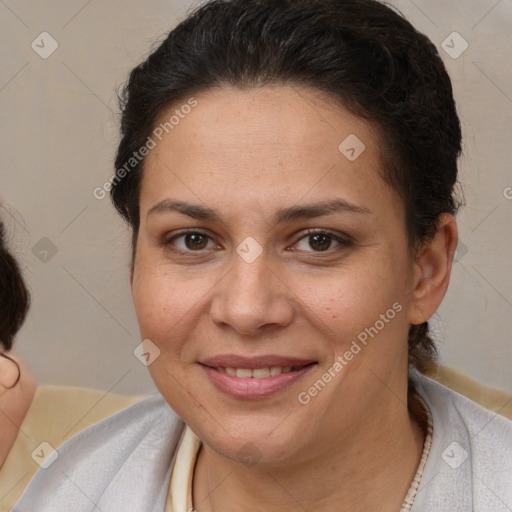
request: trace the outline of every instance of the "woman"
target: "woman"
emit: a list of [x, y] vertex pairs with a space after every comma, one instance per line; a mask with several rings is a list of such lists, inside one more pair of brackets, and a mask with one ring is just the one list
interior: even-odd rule
[[386, 511], [505, 510], [512, 508], [512, 424], [424, 376], [435, 361], [435, 347], [429, 336], [427, 322], [439, 306], [448, 286], [457, 237], [454, 189], [462, 137], [449, 78], [435, 47], [396, 12], [373, 0], [213, 0], [192, 13], [131, 75], [124, 96], [121, 138], [111, 192], [115, 206], [133, 229], [132, 293], [150, 372], [162, 396], [143, 400], [79, 434], [61, 448], [56, 462], [37, 474], [14, 511], [92, 510], [130, 511], [377, 510]]

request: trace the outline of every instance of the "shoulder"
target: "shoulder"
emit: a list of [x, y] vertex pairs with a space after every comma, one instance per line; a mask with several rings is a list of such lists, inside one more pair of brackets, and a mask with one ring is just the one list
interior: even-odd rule
[[65, 386], [43, 385], [38, 387], [35, 396], [23, 425], [25, 432], [31, 437], [38, 437], [43, 433], [53, 439], [58, 445], [78, 432], [140, 400], [143, 396], [127, 396], [108, 393], [104, 391], [88, 388]]
[[165, 498], [172, 465], [178, 443], [185, 425], [159, 394], [138, 401], [78, 433], [67, 441], [59, 448], [44, 456], [47, 462], [38, 470], [12, 511], [36, 510], [43, 512], [50, 512], [72, 508], [76, 511], [89, 510], [91, 501], [103, 510], [137, 509], [141, 512], [151, 510]]
[[[41, 454], [41, 446], [49, 447], [53, 450], [62, 445], [64, 441], [88, 427], [141, 399], [141, 396], [131, 396], [119, 395], [89, 388], [48, 385], [38, 386], [27, 413], [20, 427], [9, 454], [0, 470], [0, 509], [5, 506], [8, 510], [19, 497], [30, 479], [39, 467], [40, 459], [31, 455], [34, 453]], [[22, 376], [27, 373], [22, 371]]]
[[477, 403], [489, 410], [496, 412], [512, 420], [512, 393], [508, 393], [500, 389], [494, 388], [477, 381], [453, 368], [445, 366], [438, 366], [434, 379], [436, 381]]
[[[413, 377], [417, 386], [418, 391], [431, 407], [431, 413], [437, 417], [438, 428], [448, 428], [458, 430], [463, 429], [468, 436], [473, 446], [478, 447], [490, 442], [495, 445], [497, 437], [512, 441], [512, 421], [498, 413], [488, 410], [475, 402], [442, 384], [417, 373]], [[507, 447], [507, 454], [512, 453], [512, 442]]]
[[[512, 421], [494, 412], [488, 410], [445, 386], [415, 372], [411, 375], [416, 385], [418, 391], [429, 407], [432, 415], [434, 427], [431, 452], [426, 464], [421, 486], [429, 489], [419, 500], [432, 511], [445, 510], [451, 506], [453, 510], [504, 510], [504, 504], [512, 509]], [[427, 508], [414, 508], [414, 510], [427, 510]]]

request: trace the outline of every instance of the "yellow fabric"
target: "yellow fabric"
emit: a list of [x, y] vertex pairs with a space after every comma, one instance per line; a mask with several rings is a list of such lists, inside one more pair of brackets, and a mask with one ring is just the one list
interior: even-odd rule
[[0, 512], [9, 511], [17, 500], [39, 466], [31, 456], [32, 452], [43, 442], [48, 443], [54, 449], [58, 448], [64, 441], [85, 428], [129, 405], [142, 397], [116, 395], [102, 391], [86, 388], [44, 385], [38, 387], [34, 398], [23, 422], [16, 440], [5, 462], [0, 471]]
[[430, 377], [435, 380], [488, 409], [512, 420], [512, 394], [501, 390], [484, 385], [457, 371], [449, 367], [444, 366], [440, 366], [435, 374]]
[[[0, 512], [7, 512], [15, 503], [39, 466], [31, 456], [32, 452], [44, 441], [56, 449], [67, 439], [87, 427], [140, 399], [143, 396], [129, 396], [115, 395], [102, 391], [84, 388], [45, 385], [39, 387], [11, 451], [0, 471]], [[453, 369], [441, 366], [432, 378], [485, 407], [512, 420], [512, 394], [486, 386]], [[197, 454], [198, 445], [193, 436], [187, 438], [190, 442], [180, 445], [187, 448], [188, 456]], [[185, 474], [180, 477], [189, 480], [193, 467], [188, 467]], [[173, 474], [173, 480], [179, 480], [178, 473]], [[169, 501], [166, 510], [173, 511]], [[187, 498], [191, 495], [187, 489]]]

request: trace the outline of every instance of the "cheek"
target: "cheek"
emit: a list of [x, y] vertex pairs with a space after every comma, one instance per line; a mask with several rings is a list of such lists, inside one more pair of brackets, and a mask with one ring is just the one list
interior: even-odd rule
[[132, 285], [132, 297], [142, 337], [153, 339], [154, 329], [160, 325], [160, 318], [165, 318], [165, 302], [162, 296], [163, 292], [162, 287], [158, 285], [158, 281], [153, 274], [143, 271], [140, 265], [136, 265]]
[[380, 314], [385, 312], [394, 302], [403, 299], [405, 286], [390, 269], [376, 261], [369, 265], [362, 265], [358, 268], [353, 266], [342, 269], [334, 270], [327, 275], [320, 277], [304, 278], [302, 285], [295, 285], [294, 290], [296, 294], [321, 321], [330, 326], [337, 326], [332, 328], [333, 332], [352, 331], [378, 319]]
[[208, 296], [208, 292], [216, 286], [214, 276], [206, 275], [199, 277], [183, 268], [172, 268], [141, 250], [135, 265], [132, 286], [132, 297], [142, 336], [149, 339], [159, 346], [170, 345], [176, 345], [183, 340], [194, 324], [195, 319]]
[[181, 309], [185, 307], [184, 301], [177, 301], [175, 296], [180, 294], [179, 287], [172, 283], [167, 272], [160, 266], [153, 264], [140, 254], [135, 265], [132, 286], [132, 295], [135, 309], [139, 324], [142, 337], [150, 339], [157, 344], [161, 343], [164, 335], [177, 320], [181, 313]]
[[[141, 257], [136, 265], [132, 285], [132, 295], [139, 326], [141, 340], [150, 340], [160, 351], [158, 356], [148, 368], [153, 380], [160, 391], [164, 396], [175, 396], [177, 384], [173, 377], [180, 372], [181, 364], [180, 359], [186, 337], [186, 314], [190, 307], [187, 301], [188, 296], [184, 291], [183, 287], [169, 276], [168, 272], [154, 262], [145, 261]], [[170, 404], [179, 409], [179, 402]]]
[[[359, 351], [357, 357], [347, 354], [351, 361], [351, 372], [363, 366], [384, 364], [385, 359], [391, 364], [397, 357], [403, 345], [402, 341], [408, 329], [406, 310], [409, 298], [407, 292], [406, 280], [402, 277], [406, 274], [406, 268], [402, 268], [399, 273], [394, 270], [400, 266], [391, 253], [384, 257], [376, 251], [373, 256], [364, 261], [359, 260], [357, 265], [352, 265], [334, 270], [325, 276], [305, 278], [293, 287], [296, 296], [301, 298], [304, 304], [303, 315], [309, 317], [309, 321], [316, 331], [323, 334], [328, 363], [332, 364], [338, 356], [343, 356], [348, 350]], [[352, 342], [358, 343], [361, 347], [360, 351]]]

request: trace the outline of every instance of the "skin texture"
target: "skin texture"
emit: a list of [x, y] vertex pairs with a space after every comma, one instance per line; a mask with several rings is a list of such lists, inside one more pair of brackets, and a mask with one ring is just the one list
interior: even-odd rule
[[[200, 512], [266, 510], [338, 510], [341, 502], [347, 510], [399, 510], [421, 457], [424, 433], [407, 409], [407, 334], [409, 323], [421, 323], [432, 316], [446, 292], [457, 238], [455, 219], [449, 215], [441, 216], [437, 236], [412, 259], [408, 248], [403, 207], [399, 197], [382, 179], [379, 135], [373, 127], [315, 91], [281, 86], [242, 90], [224, 87], [196, 95], [198, 105], [147, 156], [140, 196], [141, 221], [132, 273], [132, 293], [143, 340], [150, 339], [162, 353], [150, 366], [151, 375], [165, 399], [203, 441], [193, 480], [194, 507]], [[223, 394], [209, 381], [198, 361], [226, 353], [251, 356], [273, 355], [298, 357], [318, 362], [303, 378], [278, 393], [261, 400], [241, 400]], [[307, 390], [348, 350], [359, 333], [372, 326], [397, 302], [402, 309], [306, 406], [298, 401], [298, 394]], [[292, 218], [276, 224], [273, 218], [280, 210], [342, 199], [365, 211], [340, 211], [312, 218]], [[198, 219], [172, 211], [147, 212], [164, 200], [185, 202], [214, 209], [221, 220]], [[337, 148], [352, 133], [365, 143], [366, 150], [352, 163]], [[248, 237], [254, 238], [264, 251], [253, 263], [247, 263], [235, 250]], [[320, 252], [306, 230], [319, 229], [349, 242], [327, 241], [328, 250]], [[199, 251], [178, 234], [192, 228], [208, 235]], [[238, 458], [250, 445], [255, 464], [243, 464]]]
[[17, 384], [13, 386], [17, 379], [18, 375], [18, 370], [13, 362], [0, 356], [0, 468], [2, 467], [15, 441], [22, 423], [34, 397], [37, 385], [32, 375], [27, 366], [8, 352], [7, 355], [16, 360], [20, 367], [21, 375]]

